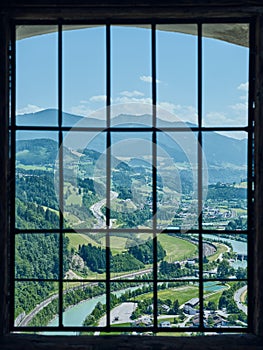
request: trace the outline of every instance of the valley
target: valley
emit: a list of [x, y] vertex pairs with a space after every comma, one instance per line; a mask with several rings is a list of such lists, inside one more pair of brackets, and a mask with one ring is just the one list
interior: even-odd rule
[[[57, 165], [58, 145], [56, 138], [17, 139], [16, 174], [16, 228], [28, 232], [16, 234], [15, 276], [16, 280], [15, 297], [16, 303], [15, 318], [21, 320], [17, 325], [47, 326], [58, 313], [58, 283], [61, 261], [63, 265], [63, 312], [95, 297], [99, 300], [78, 325], [93, 326], [102, 325], [106, 310], [106, 275], [110, 274], [110, 310], [123, 310], [124, 303], [133, 303], [129, 323], [125, 317], [125, 325], [149, 327], [153, 321], [153, 288], [157, 288], [158, 306], [158, 323], [160, 327], [197, 326], [199, 317], [199, 290], [204, 287], [204, 302], [206, 327], [246, 327], [246, 312], [239, 306], [241, 295], [237, 301], [238, 290], [245, 290], [247, 274], [247, 235], [237, 231], [247, 230], [247, 192], [246, 159], [232, 156], [231, 148], [225, 154], [222, 150], [224, 143], [228, 142], [227, 147], [235, 143], [233, 150], [242, 152], [245, 141], [229, 139], [212, 131], [206, 139], [208, 181], [202, 207], [202, 248], [198, 232], [198, 205], [196, 187], [197, 178], [196, 165], [187, 159], [178, 145], [174, 145], [174, 139], [168, 139], [166, 145], [162, 134], [159, 138], [160, 149], [156, 161], [156, 184], [153, 183], [153, 161], [149, 146], [151, 133], [144, 133], [142, 143], [129, 132], [129, 144], [125, 143], [128, 135], [117, 135], [110, 156], [110, 182], [106, 172], [107, 154], [104, 134], [99, 134], [83, 149], [79, 144], [63, 146], [63, 258], [59, 257], [60, 235], [59, 177]], [[157, 287], [152, 282], [154, 271], [157, 268]], [[110, 188], [109, 205], [107, 209], [106, 188]], [[200, 276], [200, 248], [201, 250], [203, 275]], [[50, 230], [42, 233], [30, 233], [30, 230]], [[109, 215], [110, 224], [106, 232], [106, 215]], [[156, 207], [153, 202], [153, 193], [156, 193]], [[206, 279], [202, 288], [200, 277]], [[113, 317], [111, 324], [117, 324]], [[153, 216], [153, 207], [157, 210]]]

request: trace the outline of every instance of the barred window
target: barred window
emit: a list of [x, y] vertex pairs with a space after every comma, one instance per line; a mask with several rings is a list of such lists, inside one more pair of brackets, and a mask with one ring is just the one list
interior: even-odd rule
[[16, 175], [11, 187], [11, 253], [14, 258], [12, 266], [12, 330], [58, 334], [107, 334], [111, 333], [190, 334], [225, 332], [248, 332], [251, 327], [249, 281], [253, 200], [253, 68], [253, 38], [252, 23], [247, 21], [208, 19], [204, 21], [163, 21], [95, 23], [66, 22], [41, 24], [33, 22], [16, 23], [13, 34], [11, 76], [15, 83], [11, 89], [12, 111], [10, 121], [11, 143], [11, 171]]

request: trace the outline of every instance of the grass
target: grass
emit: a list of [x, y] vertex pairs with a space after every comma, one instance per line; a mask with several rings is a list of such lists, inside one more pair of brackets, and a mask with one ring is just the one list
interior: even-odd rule
[[78, 192], [74, 186], [70, 183], [69, 182], [65, 182], [64, 185], [64, 193], [69, 195], [67, 197], [65, 200], [67, 206], [68, 205], [82, 205], [82, 195], [80, 194], [78, 194]]
[[245, 290], [242, 294], [240, 298], [241, 302], [244, 304], [246, 304], [246, 302], [247, 290]]
[[73, 248], [76, 250], [78, 250], [79, 245], [88, 244], [90, 243], [91, 244], [94, 246], [99, 246], [99, 244], [94, 240], [87, 235], [83, 234], [79, 234], [75, 233], [69, 234], [69, 233], [65, 236], [69, 238], [69, 249]]
[[[199, 291], [198, 286], [189, 285], [187, 286], [183, 286], [175, 288], [171, 288], [164, 290], [159, 290], [158, 293], [158, 297], [160, 300], [164, 300], [169, 299], [173, 302], [177, 299], [180, 305], [184, 304], [184, 303], [193, 298], [197, 298], [198, 296]], [[222, 289], [219, 291], [212, 292], [208, 291], [204, 291], [205, 299], [206, 303], [208, 303], [208, 301], [214, 301], [218, 306], [219, 299], [221, 295], [225, 289]], [[153, 293], [148, 293], [138, 296], [136, 300], [146, 300], [153, 297]], [[227, 285], [226, 288], [228, 287]]]
[[41, 166], [29, 165], [19, 164], [18, 163], [17, 168], [20, 168], [26, 170], [35, 170], [52, 171], [53, 169], [53, 168], [45, 166]]
[[188, 241], [181, 239], [177, 237], [170, 236], [166, 234], [158, 234], [158, 239], [162, 246], [166, 252], [166, 255], [165, 260], [169, 262], [182, 260], [193, 257], [197, 254], [197, 246], [192, 243]]
[[216, 306], [217, 304], [218, 306], [219, 300], [224, 290], [223, 289], [221, 290], [213, 293], [213, 294], [206, 297], [205, 298], [205, 303], [208, 303], [209, 301], [211, 302], [215, 302]]
[[[119, 253], [126, 250], [125, 248], [126, 246], [127, 238], [125, 237], [113, 236], [115, 235], [111, 234], [110, 239], [110, 247], [114, 249], [112, 250], [118, 251]], [[105, 243], [104, 244], [105, 246]]]
[[[183, 287], [172, 288], [164, 290], [159, 290], [158, 293], [158, 298], [162, 300], [170, 299], [173, 303], [177, 299], [180, 305], [193, 298], [198, 297], [198, 287], [196, 286], [181, 286]], [[153, 297], [153, 293], [148, 293], [140, 295], [135, 299], [137, 300], [146, 300]]]
[[207, 304], [210, 300], [212, 303], [212, 301], [216, 303], [217, 306], [219, 302], [219, 300], [224, 290], [228, 289], [231, 287], [227, 284], [226, 284], [224, 289], [219, 290], [214, 292], [206, 292], [204, 293], [208, 295], [205, 295], [205, 301]]
[[82, 206], [82, 197], [81, 195], [77, 195], [74, 191], [74, 193], [70, 194], [66, 200], [66, 204], [69, 205], [73, 204], [74, 205], [78, 205]]
[[64, 212], [64, 217], [67, 222], [67, 224], [71, 227], [80, 223], [80, 219], [75, 215], [69, 212]]
[[111, 327], [129, 327], [132, 322], [132, 319], [131, 322], [121, 323], [115, 324], [111, 324]]
[[163, 336], [167, 337], [172, 336], [180, 336], [184, 337], [186, 336], [190, 336], [190, 334], [185, 332], [160, 332], [156, 333], [156, 336]]
[[127, 201], [123, 200], [117, 198], [117, 199], [112, 200], [111, 204], [111, 208], [114, 212], [115, 211], [123, 213], [126, 212], [126, 211], [131, 213], [137, 209], [136, 205], [131, 201]]
[[240, 208], [233, 208], [234, 211], [239, 215], [247, 215], [247, 210]]
[[215, 242], [212, 243], [216, 246], [217, 250], [215, 253], [216, 254], [211, 255], [208, 257], [207, 257], [209, 261], [215, 261], [219, 258], [220, 254], [222, 254], [228, 251], [228, 247], [224, 244]]

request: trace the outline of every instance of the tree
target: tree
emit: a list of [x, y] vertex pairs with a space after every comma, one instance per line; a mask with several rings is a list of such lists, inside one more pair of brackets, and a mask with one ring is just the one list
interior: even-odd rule
[[239, 267], [236, 272], [235, 274], [238, 280], [239, 279], [245, 279], [247, 277], [247, 273], [246, 269], [244, 269], [240, 267]]
[[228, 313], [238, 313], [239, 311], [239, 310], [234, 300], [232, 299], [228, 300], [228, 302], [226, 308]]
[[172, 309], [172, 310], [174, 314], [178, 314], [179, 312], [179, 305], [180, 307], [178, 299], [176, 299], [173, 304]]
[[217, 277], [222, 279], [227, 278], [233, 274], [234, 273], [234, 269], [232, 268], [227, 260], [223, 259], [222, 262], [219, 263], [217, 271]]
[[213, 301], [209, 301], [207, 305], [207, 309], [213, 311], [215, 311], [217, 308], [217, 306], [215, 302]]

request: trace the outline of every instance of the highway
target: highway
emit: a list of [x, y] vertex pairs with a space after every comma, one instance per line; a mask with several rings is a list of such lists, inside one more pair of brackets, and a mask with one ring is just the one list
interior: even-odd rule
[[[94, 216], [97, 220], [97, 222], [94, 227], [95, 228], [105, 228], [106, 226], [106, 218], [104, 214], [102, 213], [101, 208], [106, 205], [106, 198], [103, 199], [97, 202], [90, 207], [90, 209]], [[111, 191], [110, 194], [110, 199], [111, 201], [116, 198], [118, 197], [118, 193], [113, 191]], [[111, 228], [111, 225], [110, 226]]]
[[247, 290], [247, 285], [237, 290], [234, 294], [234, 300], [236, 303], [238, 308], [242, 311], [247, 315], [248, 311], [247, 313], [247, 306], [241, 302], [241, 297], [243, 293]]

